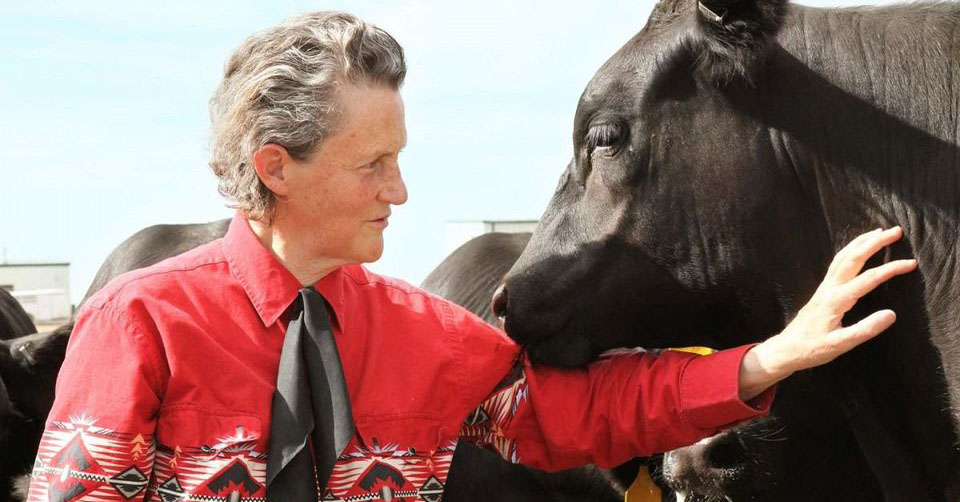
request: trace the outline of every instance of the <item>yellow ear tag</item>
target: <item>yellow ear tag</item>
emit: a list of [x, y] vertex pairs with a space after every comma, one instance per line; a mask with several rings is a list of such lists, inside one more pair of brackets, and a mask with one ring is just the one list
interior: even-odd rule
[[671, 348], [667, 350], [670, 350], [691, 353], [702, 355], [708, 355], [717, 351], [709, 347], [692, 346], [694, 347]]
[[644, 464], [640, 469], [636, 478], [625, 494], [625, 502], [661, 502], [662, 498], [661, 491], [657, 485], [652, 480], [649, 473], [648, 467]]

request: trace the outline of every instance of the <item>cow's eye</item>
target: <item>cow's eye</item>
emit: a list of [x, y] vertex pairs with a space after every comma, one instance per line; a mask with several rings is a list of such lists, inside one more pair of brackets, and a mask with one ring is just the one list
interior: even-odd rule
[[595, 150], [603, 148], [615, 147], [619, 145], [623, 136], [624, 131], [624, 127], [617, 123], [599, 123], [591, 126], [587, 132], [586, 141], [588, 154], [592, 154]]

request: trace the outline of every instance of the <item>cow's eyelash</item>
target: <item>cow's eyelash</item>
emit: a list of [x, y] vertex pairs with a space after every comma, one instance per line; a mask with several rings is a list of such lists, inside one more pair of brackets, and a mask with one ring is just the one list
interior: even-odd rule
[[586, 142], [587, 150], [590, 154], [597, 148], [615, 146], [621, 138], [623, 133], [623, 126], [617, 123], [601, 123], [590, 127], [586, 136]]

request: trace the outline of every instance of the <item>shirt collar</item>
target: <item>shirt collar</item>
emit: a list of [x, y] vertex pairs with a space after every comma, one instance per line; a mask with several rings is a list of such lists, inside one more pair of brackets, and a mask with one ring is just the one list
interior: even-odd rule
[[[264, 325], [269, 326], [276, 322], [296, 298], [302, 286], [289, 270], [262, 244], [250, 227], [246, 218], [239, 211], [234, 215], [222, 244], [224, 254], [231, 272], [241, 285]], [[342, 267], [335, 270], [316, 283], [315, 287], [324, 297], [330, 305], [338, 322], [342, 322], [341, 316], [336, 314], [343, 311], [343, 274]]]
[[327, 301], [332, 311], [332, 320], [339, 328], [342, 334], [346, 329], [344, 318], [347, 312], [345, 304], [345, 299], [344, 286], [346, 273], [346, 269], [352, 266], [342, 266], [328, 274], [315, 283], [314, 287]]

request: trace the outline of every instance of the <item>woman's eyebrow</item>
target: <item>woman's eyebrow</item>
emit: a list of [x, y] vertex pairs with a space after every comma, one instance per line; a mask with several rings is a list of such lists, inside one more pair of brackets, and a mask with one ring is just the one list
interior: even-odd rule
[[368, 156], [378, 158], [389, 155], [402, 152], [406, 147], [406, 142], [399, 149], [395, 150], [391, 148], [387, 148], [375, 150]]

